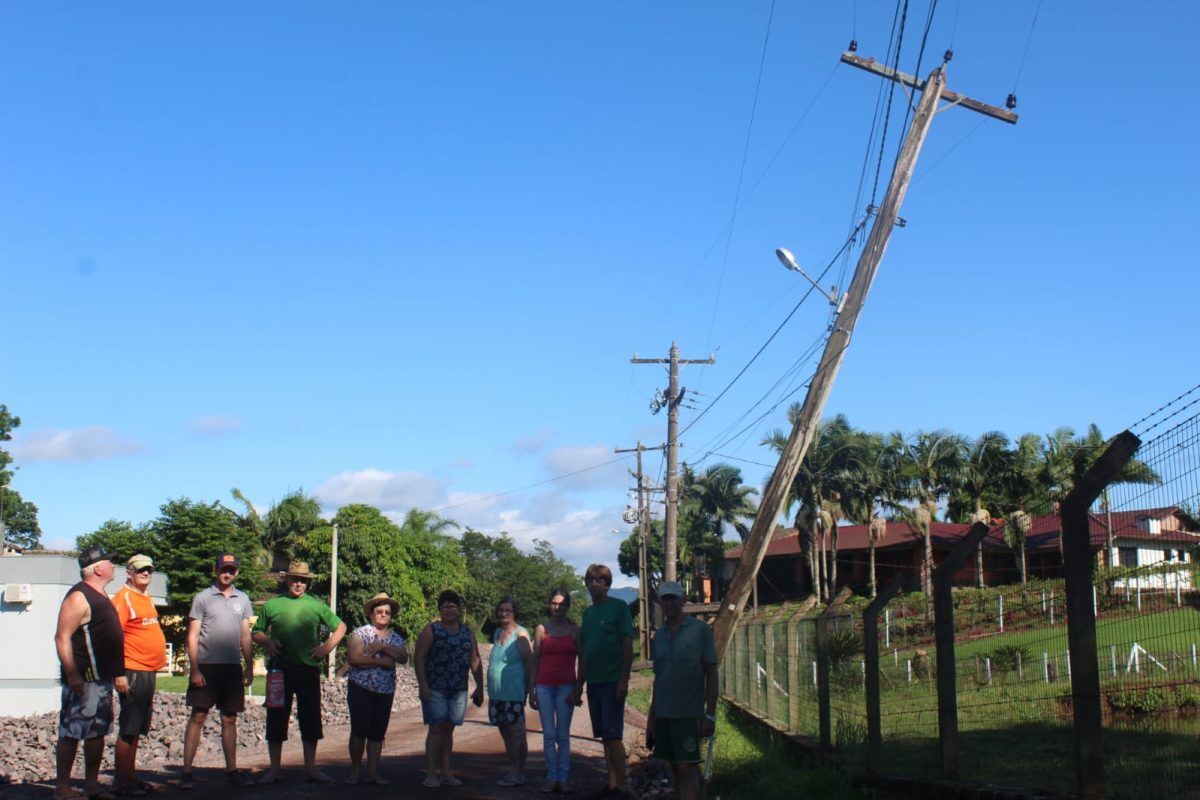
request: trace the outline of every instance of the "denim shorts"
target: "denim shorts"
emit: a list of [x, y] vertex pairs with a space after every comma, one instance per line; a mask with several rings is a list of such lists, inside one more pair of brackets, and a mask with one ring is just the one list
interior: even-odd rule
[[617, 697], [615, 682], [605, 683], [589, 683], [587, 685], [587, 699], [594, 737], [603, 740], [623, 740], [623, 733], [625, 699]]
[[457, 692], [430, 688], [430, 700], [422, 702], [422, 712], [423, 722], [427, 725], [451, 723], [456, 726], [462, 726], [465, 717], [468, 693], [465, 689]]

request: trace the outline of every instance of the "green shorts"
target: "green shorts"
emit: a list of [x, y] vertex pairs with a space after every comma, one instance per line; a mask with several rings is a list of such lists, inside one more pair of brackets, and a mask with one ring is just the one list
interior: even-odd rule
[[701, 762], [700, 749], [699, 718], [666, 718], [656, 717], [654, 728], [654, 749], [653, 756], [661, 760], [678, 763], [697, 763]]

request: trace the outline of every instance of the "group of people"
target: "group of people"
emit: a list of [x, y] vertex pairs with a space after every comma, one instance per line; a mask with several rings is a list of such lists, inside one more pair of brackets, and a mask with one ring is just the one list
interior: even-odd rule
[[[540, 715], [546, 772], [542, 793], [570, 793], [571, 726], [574, 710], [587, 698], [593, 735], [603, 742], [607, 773], [605, 795], [626, 793], [624, 720], [633, 656], [633, 624], [628, 604], [608, 596], [613, 576], [608, 566], [593, 564], [584, 575], [591, 602], [578, 625], [570, 619], [571, 592], [555, 587], [547, 597], [547, 618], [531, 633], [518, 622], [518, 601], [504, 596], [497, 604], [486, 678], [475, 631], [462, 620], [462, 598], [451, 589], [438, 596], [438, 618], [421, 629], [412, 651], [426, 740], [426, 787], [462, 785], [450, 767], [455, 728], [464, 723], [468, 700], [481, 707], [487, 690], [489, 721], [501, 734], [509, 766], [497, 785], [526, 786], [527, 739], [525, 705]], [[231, 786], [279, 783], [282, 748], [295, 704], [307, 779], [320, 784], [333, 781], [316, 767], [317, 742], [322, 738], [321, 672], [347, 633], [346, 624], [324, 603], [306, 593], [315, 576], [304, 563], [292, 563], [283, 578], [283, 591], [253, 614], [250, 598], [235, 585], [241, 566], [235, 553], [220, 553], [215, 559], [213, 584], [195, 596], [188, 615], [186, 642], [190, 673], [186, 701], [191, 710], [186, 726], [179, 789], [193, 788], [192, 767], [209, 711], [218, 708], [226, 782]], [[110, 599], [104, 591], [116, 572], [112, 555], [97, 545], [79, 555], [82, 580], [68, 591], [60, 611], [55, 641], [63, 672], [55, 799], [112, 797], [98, 782], [104, 739], [113, 724], [113, 693], [121, 698], [113, 785], [117, 796], [144, 796], [154, 787], [138, 778], [135, 766], [139, 739], [149, 734], [157, 673], [166, 666], [166, 643], [149, 590], [155, 566], [149, 555], [135, 555], [126, 562], [126, 584]], [[657, 756], [671, 762], [681, 798], [699, 797], [700, 739], [712, 734], [717, 693], [716, 653], [710, 626], [682, 614], [683, 590], [677, 583], [663, 583], [658, 592], [666, 620], [653, 639], [655, 681], [645, 738]], [[350, 715], [350, 782], [387, 785], [378, 768], [396, 689], [396, 668], [409, 660], [408, 642], [393, 626], [400, 604], [382, 592], [363, 605], [367, 623], [351, 632], [347, 649], [347, 703]], [[270, 767], [256, 782], [237, 768], [237, 717], [245, 708], [245, 688], [253, 682], [254, 643], [267, 653], [266, 737]], [[74, 792], [71, 773], [80, 740], [84, 746], [85, 794]]]

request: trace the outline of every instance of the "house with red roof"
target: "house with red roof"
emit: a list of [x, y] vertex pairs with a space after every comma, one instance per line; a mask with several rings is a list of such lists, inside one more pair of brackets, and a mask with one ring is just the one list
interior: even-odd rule
[[[1089, 515], [1089, 532], [1093, 549], [1101, 565], [1144, 567], [1128, 579], [1145, 588], [1171, 588], [1170, 580], [1180, 566], [1200, 558], [1200, 522], [1175, 506], [1132, 511], [1096, 512]], [[794, 528], [776, 527], [759, 574], [758, 591], [761, 603], [808, 596], [812, 589], [798, 531]], [[882, 587], [898, 574], [909, 575], [918, 586], [925, 545], [917, 528], [903, 521], [890, 521], [885, 536], [876, 543], [876, 583]], [[1026, 542], [1027, 575], [1031, 578], [1062, 578], [1061, 521], [1057, 514], [1035, 517]], [[869, 526], [844, 525], [838, 527], [837, 574], [838, 586], [849, 586], [859, 592], [867, 591], [869, 567]], [[1003, 521], [994, 522], [982, 543], [984, 585], [991, 586], [1018, 582], [1020, 578], [1016, 551], [1005, 542]], [[935, 521], [930, 525], [934, 564], [940, 563], [969, 530], [970, 525]], [[955, 586], [977, 586], [976, 561], [972, 557], [954, 576]], [[725, 552], [724, 581], [731, 579], [743, 549], [739, 546]], [[1112, 548], [1107, 546], [1111, 529]]]

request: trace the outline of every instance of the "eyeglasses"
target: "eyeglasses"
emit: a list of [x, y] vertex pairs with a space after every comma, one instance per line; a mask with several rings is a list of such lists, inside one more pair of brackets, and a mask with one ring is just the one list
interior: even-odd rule
[[505, 607], [497, 609], [497, 614], [513, 614], [513, 609]]
[[147, 566], [138, 569], [135, 571], [139, 574], [151, 574], [154, 572], [154, 568], [151, 566]]

